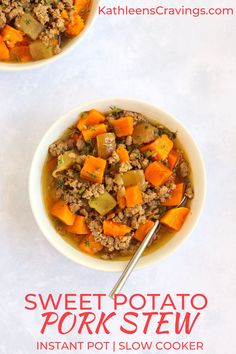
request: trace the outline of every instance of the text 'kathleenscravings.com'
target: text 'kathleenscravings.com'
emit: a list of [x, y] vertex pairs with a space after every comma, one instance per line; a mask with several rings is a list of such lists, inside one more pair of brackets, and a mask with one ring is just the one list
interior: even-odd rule
[[172, 0], [171, 5], [169, 1], [161, 1], [155, 0], [151, 1], [141, 1], [142, 5], [139, 7], [140, 1], [137, 1], [137, 5], [134, 0], [131, 5], [129, 1], [123, 2], [121, 3], [117, 0], [111, 0], [106, 4], [99, 5], [98, 12], [99, 15], [110, 16], [114, 15], [117, 16], [142, 16], [190, 16], [194, 17], [209, 16], [231, 16], [235, 15], [235, 8], [228, 6], [220, 6], [215, 4], [213, 0], [212, 1], [210, 6], [203, 6], [204, 2], [199, 0], [195, 0], [185, 5], [183, 1], [176, 0], [174, 6]]

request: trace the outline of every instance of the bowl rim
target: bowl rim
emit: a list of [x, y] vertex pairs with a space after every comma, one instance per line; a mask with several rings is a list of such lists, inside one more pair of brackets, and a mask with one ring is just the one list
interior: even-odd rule
[[[45, 149], [44, 141], [56, 127], [61, 125], [61, 123], [65, 121], [73, 114], [75, 118], [81, 111], [82, 113], [83, 107], [95, 107], [100, 104], [105, 104], [109, 107], [109, 102], [118, 101], [125, 103], [134, 105], [134, 111], [135, 109], [135, 105], [141, 104], [154, 110], [157, 110], [177, 124], [189, 137], [198, 155], [198, 158], [201, 166], [202, 180], [201, 192], [202, 195], [198, 212], [193, 221], [189, 230], [183, 239], [179, 241], [169, 250], [164, 254], [159, 255], [157, 260], [147, 256], [142, 257], [146, 262], [136, 264], [136, 270], [145, 268], [156, 263], [158, 263], [171, 255], [188, 239], [196, 227], [203, 211], [206, 197], [207, 180], [204, 159], [195, 139], [189, 131], [177, 118], [160, 107], [147, 101], [125, 97], [121, 97], [109, 97], [101, 99], [84, 102], [78, 106], [65, 113], [57, 119], [49, 127], [43, 135], [35, 150], [30, 169], [28, 187], [29, 198], [32, 212], [40, 230], [44, 236], [51, 244], [55, 248], [62, 254], [71, 260], [90, 269], [109, 272], [121, 272], [128, 262], [129, 261], [110, 261], [99, 259], [96, 260], [100, 261], [95, 265], [91, 260], [96, 258], [87, 255], [82, 260], [70, 253], [56, 241], [54, 242], [50, 237], [42, 224], [41, 220], [37, 211], [37, 206], [34, 199], [35, 166], [37, 165], [41, 149]], [[111, 268], [113, 263], [118, 263], [123, 266]], [[80, 253], [86, 255], [82, 252], [76, 249], [76, 254]], [[42, 198], [42, 188], [40, 185], [40, 194]], [[75, 248], [66, 243], [71, 249], [75, 250]], [[44, 213], [47, 214], [45, 207], [44, 208]], [[43, 162], [44, 164], [46, 156], [45, 155]], [[40, 172], [40, 177], [42, 174], [42, 169]], [[47, 151], [48, 146], [47, 144], [46, 149]], [[57, 235], [61, 236], [55, 231]], [[49, 219], [48, 215], [45, 216]]]
[[100, 0], [93, 0], [91, 9], [88, 18], [86, 22], [85, 27], [81, 33], [73, 38], [70, 39], [61, 52], [47, 59], [37, 60], [39, 61], [33, 61], [25, 63], [14, 63], [0, 62], [0, 71], [14, 72], [19, 71], [26, 71], [36, 69], [47, 65], [53, 63], [64, 56], [70, 53], [85, 37], [93, 26], [96, 19], [98, 15], [98, 11]]

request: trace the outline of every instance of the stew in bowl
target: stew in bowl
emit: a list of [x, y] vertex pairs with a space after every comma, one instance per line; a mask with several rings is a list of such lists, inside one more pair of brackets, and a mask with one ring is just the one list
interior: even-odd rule
[[2, 0], [0, 6], [0, 61], [7, 63], [27, 63], [51, 58], [63, 51], [65, 46], [82, 32], [87, 25], [87, 21], [92, 4], [92, 0], [40, 0], [36, 1], [26, 0], [19, 2], [11, 0]]
[[[186, 152], [178, 138], [178, 132], [172, 131], [162, 124], [158, 123], [158, 118], [151, 120], [141, 113], [125, 109], [121, 107], [112, 107], [106, 111], [100, 111], [93, 109], [80, 113], [76, 122], [65, 130], [61, 137], [48, 146], [48, 155], [43, 168], [42, 180], [45, 208], [53, 226], [59, 235], [72, 246], [88, 255], [108, 261], [126, 259], [133, 254], [156, 220], [160, 220], [161, 227], [153, 239], [146, 252], [147, 253], [161, 247], [177, 234], [191, 211], [191, 202], [194, 197], [193, 184], [191, 176], [191, 165], [188, 160]], [[178, 207], [185, 195], [186, 201], [184, 206]]]

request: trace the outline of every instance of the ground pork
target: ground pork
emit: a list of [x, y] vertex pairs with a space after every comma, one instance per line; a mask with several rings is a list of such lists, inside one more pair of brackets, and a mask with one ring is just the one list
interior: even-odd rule
[[109, 192], [113, 190], [114, 184], [113, 182], [115, 181], [110, 177], [109, 176], [105, 176], [105, 182], [106, 190]]
[[188, 165], [186, 161], [184, 161], [180, 163], [179, 168], [179, 172], [181, 176], [182, 177], [184, 178], [188, 176], [189, 174], [189, 170]]
[[146, 158], [145, 158], [141, 160], [141, 165], [144, 170], [149, 164], [151, 162]]
[[[118, 255], [121, 256], [132, 256], [135, 252], [139, 246], [141, 244], [134, 239], [131, 239], [131, 241], [129, 247], [129, 248], [122, 250], [120, 250]], [[116, 253], [114, 252], [110, 255], [112, 255], [112, 258], [116, 256]]]
[[14, 8], [8, 15], [8, 21], [12, 21], [13, 20], [18, 16], [24, 15], [23, 14], [24, 12], [22, 7], [16, 7], [18, 8]]
[[88, 211], [84, 208], [81, 208], [80, 210], [80, 214], [84, 216], [85, 216], [86, 220], [87, 219], [89, 215]]
[[153, 200], [156, 199], [157, 199], [157, 192], [151, 189], [147, 189], [145, 192], [144, 191], [142, 195], [143, 199], [143, 203], [148, 203]]
[[73, 141], [74, 140], [70, 139], [64, 141], [60, 139], [50, 145], [49, 148], [49, 152], [52, 156], [57, 157], [62, 154], [66, 151], [71, 150], [73, 147]]
[[100, 235], [94, 236], [96, 241], [100, 242], [103, 246], [107, 248], [108, 252], [112, 252], [115, 250], [123, 250], [129, 248], [130, 243], [132, 236], [130, 235], [121, 237], [117, 237], [107, 236], [101, 233]]
[[124, 173], [131, 169], [132, 169], [132, 167], [129, 161], [123, 161], [125, 162], [121, 162], [119, 169], [120, 174], [121, 173]]
[[6, 17], [4, 13], [0, 10], [0, 29], [4, 27], [6, 23]]
[[80, 193], [79, 192], [82, 187], [87, 188], [88, 188], [89, 184], [89, 182], [83, 180], [82, 182], [80, 179], [80, 177], [78, 172], [71, 168], [63, 172], [59, 176], [63, 178], [65, 186], [67, 186], [74, 190], [76, 193]]
[[76, 159], [76, 163], [80, 165], [83, 165], [86, 158], [86, 155], [77, 155]]
[[113, 182], [119, 186], [123, 186], [124, 184], [124, 182], [121, 174], [119, 173], [115, 175], [114, 178], [115, 179], [112, 179]]
[[55, 55], [60, 53], [62, 50], [60, 46], [58, 45], [60, 44], [56, 44], [54, 48], [54, 53]]
[[99, 234], [102, 233], [103, 230], [102, 223], [97, 220], [90, 220], [88, 224], [88, 226], [90, 230], [93, 234], [95, 237]]
[[133, 140], [132, 136], [127, 136], [125, 142], [126, 145], [128, 146], [132, 145]]
[[90, 182], [80, 180], [80, 177], [78, 172], [71, 168], [58, 174], [55, 180], [56, 184], [56, 197], [63, 200], [68, 203], [70, 208], [73, 213], [75, 213], [84, 205], [83, 201], [81, 197], [82, 193], [87, 190], [90, 186]]
[[145, 217], [148, 219], [152, 219], [159, 220], [160, 218], [160, 211], [159, 204], [160, 204], [156, 199], [151, 201], [150, 202], [145, 204], [144, 209], [145, 207]]
[[126, 223], [127, 221], [127, 219], [124, 214], [121, 210], [117, 210], [117, 212], [118, 213], [114, 214], [113, 221], [119, 223]]
[[144, 209], [143, 209], [142, 205], [137, 205], [131, 208], [125, 208], [125, 212], [124, 213], [126, 217], [131, 217], [135, 215], [144, 215], [145, 213]]
[[134, 149], [130, 154], [130, 162], [133, 167], [140, 169], [142, 168], [142, 164], [141, 161], [143, 161], [143, 156], [139, 150], [140, 149]]
[[113, 151], [112, 154], [108, 159], [108, 163], [112, 165], [118, 163], [120, 159], [118, 153], [115, 151]]
[[136, 215], [132, 217], [131, 220], [131, 227], [134, 229], [138, 229], [138, 227], [146, 222], [146, 218], [145, 215]]
[[40, 3], [38, 5], [34, 7], [34, 13], [39, 22], [43, 25], [45, 25], [45, 23], [49, 22], [49, 6], [45, 4], [44, 5]]
[[83, 150], [85, 146], [85, 142], [83, 138], [82, 137], [81, 135], [76, 141], [76, 147], [79, 152]]
[[168, 198], [171, 194], [172, 190], [165, 185], [164, 185], [160, 187], [158, 187], [157, 192], [157, 197], [159, 198], [161, 202], [164, 202], [166, 198]]
[[113, 253], [102, 253], [101, 255], [101, 259], [106, 260], [112, 260], [110, 259], [114, 258]]
[[194, 193], [191, 185], [189, 185], [191, 184], [187, 185], [185, 192], [185, 196], [190, 199], [192, 199], [194, 197]]
[[67, 204], [68, 202], [69, 207], [72, 212], [72, 213], [76, 213], [81, 207], [83, 205], [82, 201], [79, 197], [79, 196], [68, 190], [65, 190], [61, 188], [58, 188], [56, 191], [56, 198], [64, 200]]
[[98, 183], [94, 183], [87, 189], [85, 191], [82, 195], [83, 198], [87, 199], [96, 198], [100, 196], [100, 195], [104, 193], [105, 189], [103, 184]]

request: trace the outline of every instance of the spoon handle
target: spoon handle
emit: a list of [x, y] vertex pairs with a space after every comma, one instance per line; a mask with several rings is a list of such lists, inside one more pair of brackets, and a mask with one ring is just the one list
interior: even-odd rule
[[150, 241], [155, 233], [159, 225], [159, 221], [157, 220], [152, 228], [148, 233], [136, 251], [124, 270], [117, 282], [113, 288], [109, 295], [112, 299], [115, 294], [120, 292], [128, 278], [130, 274], [133, 270]]

